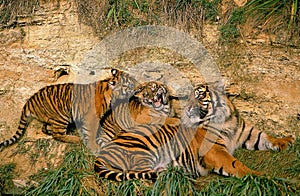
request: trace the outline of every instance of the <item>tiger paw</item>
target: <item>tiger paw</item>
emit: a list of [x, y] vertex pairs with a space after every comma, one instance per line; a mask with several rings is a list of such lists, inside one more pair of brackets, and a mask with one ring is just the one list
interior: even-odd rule
[[275, 150], [279, 151], [284, 150], [290, 145], [292, 145], [294, 143], [295, 139], [293, 136], [286, 136], [288, 137], [280, 138], [273, 138], [272, 141], [273, 139], [272, 144], [272, 149]]

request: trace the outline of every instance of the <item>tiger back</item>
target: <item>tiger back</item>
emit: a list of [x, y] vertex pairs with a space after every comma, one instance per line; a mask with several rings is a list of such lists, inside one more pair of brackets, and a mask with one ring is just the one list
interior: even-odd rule
[[133, 89], [137, 84], [136, 80], [124, 72], [116, 69], [111, 69], [111, 76], [103, 80], [88, 84], [75, 84], [71, 83], [52, 85], [44, 87], [28, 99], [23, 108], [18, 128], [15, 134], [10, 138], [0, 143], [0, 148], [11, 145], [18, 141], [25, 132], [32, 119], [35, 119], [43, 123], [42, 131], [47, 134], [53, 136], [53, 138], [64, 142], [76, 143], [80, 142], [80, 137], [73, 135], [69, 135], [75, 128], [79, 128], [83, 134], [89, 134], [90, 128], [83, 119], [88, 120], [99, 119], [110, 108], [110, 104], [117, 98], [128, 97], [133, 91]]

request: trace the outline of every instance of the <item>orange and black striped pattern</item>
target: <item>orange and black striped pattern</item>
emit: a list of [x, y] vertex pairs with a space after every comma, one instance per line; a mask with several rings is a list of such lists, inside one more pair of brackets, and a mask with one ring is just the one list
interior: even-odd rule
[[0, 143], [0, 148], [11, 145], [18, 141], [25, 132], [32, 119], [35, 119], [43, 123], [43, 132], [58, 140], [65, 142], [76, 143], [80, 142], [80, 138], [77, 136], [68, 134], [75, 128], [80, 129], [83, 135], [89, 135], [90, 129], [98, 129], [90, 126], [98, 126], [98, 121], [109, 108], [114, 100], [123, 98], [129, 96], [133, 93], [133, 90], [137, 84], [136, 80], [124, 72], [116, 69], [111, 69], [111, 76], [103, 80], [88, 84], [75, 84], [71, 83], [52, 85], [44, 87], [28, 99], [23, 108], [18, 128], [15, 134], [9, 139]]
[[[183, 111], [182, 115], [184, 119], [180, 125], [170, 124], [171, 119], [164, 124], [139, 125], [122, 134], [114, 138], [103, 147], [95, 162], [95, 171], [102, 177], [119, 181], [135, 178], [155, 179], [160, 171], [164, 170], [170, 165], [183, 167], [186, 171], [197, 177], [213, 172], [226, 176], [236, 176], [240, 177], [249, 174], [254, 174], [259, 175], [260, 173], [250, 169], [233, 156], [234, 150], [241, 147], [251, 150], [283, 150], [294, 141], [294, 137], [276, 138], [271, 136], [245, 123], [224, 91], [224, 85], [220, 82], [215, 83], [196, 86], [196, 87], [190, 98], [189, 102]], [[193, 117], [192, 122], [186, 119]]]
[[143, 83], [134, 89], [134, 95], [127, 100], [123, 99], [118, 101], [118, 103], [114, 104], [111, 109], [106, 112], [99, 122], [96, 140], [97, 140], [98, 145], [103, 146], [114, 138], [118, 135], [124, 133], [128, 131], [132, 128], [139, 125], [163, 124], [165, 119], [170, 115], [169, 90], [164, 84], [154, 81]]

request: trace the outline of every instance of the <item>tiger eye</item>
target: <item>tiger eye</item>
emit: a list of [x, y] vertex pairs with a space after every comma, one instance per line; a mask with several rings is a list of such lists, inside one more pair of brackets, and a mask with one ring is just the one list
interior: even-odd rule
[[195, 97], [196, 99], [199, 95], [199, 91], [197, 89], [195, 92]]
[[151, 89], [153, 91], [155, 91], [157, 89], [157, 85], [154, 83], [153, 82]]

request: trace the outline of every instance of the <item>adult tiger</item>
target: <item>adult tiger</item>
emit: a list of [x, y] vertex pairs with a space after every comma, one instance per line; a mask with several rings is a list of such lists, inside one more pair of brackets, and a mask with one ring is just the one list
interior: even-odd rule
[[[278, 151], [286, 149], [288, 145], [294, 143], [294, 138], [290, 136], [282, 138], [276, 138], [254, 127], [243, 119], [233, 104], [227, 96], [223, 83], [219, 81], [208, 84], [201, 84], [195, 87], [194, 94], [195, 100], [191, 101], [189, 105], [190, 106], [183, 117], [183, 121], [189, 121], [192, 119], [193, 126], [201, 126], [205, 133], [206, 144], [201, 146], [200, 151], [204, 155], [202, 160], [201, 160], [206, 170], [213, 171], [222, 175], [232, 175], [241, 176], [253, 173], [258, 175], [258, 172], [251, 170], [234, 157], [232, 155], [237, 148], [244, 148], [250, 150], [271, 150]], [[189, 120], [184, 120], [185, 117]]]
[[139, 125], [144, 124], [142, 125], [158, 124], [163, 125], [167, 117], [171, 115], [171, 110], [170, 99], [176, 99], [177, 97], [170, 95], [170, 89], [165, 85], [159, 82], [155, 81], [151, 81], [143, 83], [134, 89], [134, 95], [128, 100], [124, 99], [116, 101], [108, 111], [104, 115], [99, 122], [99, 124], [96, 139], [98, 144], [102, 147], [108, 142], [118, 135], [123, 133]]
[[165, 124], [162, 126], [157, 125], [145, 126], [139, 126], [128, 132], [119, 135], [106, 145], [103, 148], [95, 163], [95, 171], [102, 177], [119, 181], [134, 178], [155, 179], [160, 171], [166, 169], [169, 164], [182, 167], [188, 172], [197, 177], [213, 172], [226, 176], [236, 176], [240, 177], [249, 174], [254, 174], [259, 175], [260, 173], [252, 170], [243, 164], [232, 155], [235, 149], [241, 147], [253, 150], [283, 150], [295, 140], [291, 137], [279, 138], [275, 138], [246, 124], [240, 116], [232, 103], [225, 94], [221, 83], [216, 83], [216, 85], [201, 85], [196, 87], [193, 94], [191, 95], [189, 103], [186, 107], [183, 114], [183, 122], [188, 124], [173, 125]]
[[33, 95], [26, 103], [23, 108], [18, 129], [15, 134], [9, 139], [0, 143], [0, 148], [13, 144], [19, 140], [26, 130], [32, 119], [36, 119], [43, 123], [43, 132], [60, 141], [72, 143], [76, 143], [80, 142], [80, 137], [68, 134], [78, 126], [84, 136], [89, 135], [89, 131], [98, 125], [98, 119], [102, 117], [105, 112], [111, 107], [110, 104], [116, 99], [124, 98], [131, 95], [134, 88], [137, 84], [136, 80], [124, 72], [116, 69], [111, 69], [111, 76], [103, 80], [88, 84], [77, 84], [69, 83], [46, 86]]

